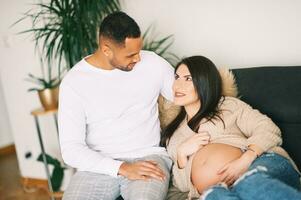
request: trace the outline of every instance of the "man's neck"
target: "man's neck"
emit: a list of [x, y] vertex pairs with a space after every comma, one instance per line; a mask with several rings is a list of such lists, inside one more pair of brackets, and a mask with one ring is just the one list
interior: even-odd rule
[[97, 50], [96, 52], [87, 58], [85, 60], [91, 65], [97, 68], [103, 69], [106, 70], [111, 70], [115, 69], [115, 68], [111, 66], [106, 57], [106, 56]]

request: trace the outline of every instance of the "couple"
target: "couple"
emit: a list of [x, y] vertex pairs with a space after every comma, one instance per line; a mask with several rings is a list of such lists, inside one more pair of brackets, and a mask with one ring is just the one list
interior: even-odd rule
[[[164, 199], [168, 191], [171, 169], [173, 177], [173, 185], [183, 192], [189, 192], [188, 198], [217, 199], [301, 199], [301, 195], [295, 188], [300, 187], [299, 175], [284, 150], [279, 147], [281, 143], [280, 130], [270, 119], [236, 98], [221, 96], [221, 78], [214, 64], [207, 58], [200, 56], [189, 57], [182, 60], [174, 70], [169, 63], [152, 52], [142, 51], [142, 40], [139, 27], [133, 19], [124, 13], [116, 12], [106, 17], [101, 24], [99, 30], [99, 47], [95, 53], [83, 59], [70, 70], [60, 85], [59, 110], [59, 129], [61, 150], [64, 161], [77, 170], [64, 194], [63, 200], [114, 200], [120, 195], [125, 199], [141, 199], [157, 200]], [[157, 100], [160, 93], [167, 99], [182, 107], [180, 113], [163, 131], [160, 137]]]

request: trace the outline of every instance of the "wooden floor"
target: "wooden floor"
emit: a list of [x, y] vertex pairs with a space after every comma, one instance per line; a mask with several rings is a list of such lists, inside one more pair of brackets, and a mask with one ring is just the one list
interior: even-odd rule
[[9, 154], [7, 155], [0, 155], [0, 200], [48, 200], [50, 199], [45, 191], [41, 189], [34, 189], [36, 188], [27, 189], [27, 192], [23, 189], [21, 184], [20, 183], [20, 178], [17, 159], [15, 154]]

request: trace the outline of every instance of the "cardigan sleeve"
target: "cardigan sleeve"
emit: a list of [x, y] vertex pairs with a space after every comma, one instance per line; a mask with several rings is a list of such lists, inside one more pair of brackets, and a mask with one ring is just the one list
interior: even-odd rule
[[257, 110], [252, 108], [252, 107], [241, 100], [237, 99], [237, 111], [238, 113], [236, 122], [238, 127], [240, 128], [243, 133], [247, 138], [247, 145], [253, 144], [258, 146], [264, 151], [266, 151], [273, 147], [281, 145], [282, 143], [281, 131], [280, 130], [269, 117], [261, 113]]

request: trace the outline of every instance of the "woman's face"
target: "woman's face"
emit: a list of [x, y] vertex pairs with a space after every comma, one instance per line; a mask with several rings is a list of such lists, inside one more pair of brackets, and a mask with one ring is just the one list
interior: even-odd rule
[[188, 106], [200, 103], [198, 95], [193, 84], [192, 78], [190, 73], [186, 65], [185, 64], [181, 64], [176, 71], [175, 76], [175, 80], [173, 85], [174, 99], [174, 103], [175, 105], [184, 106]]

